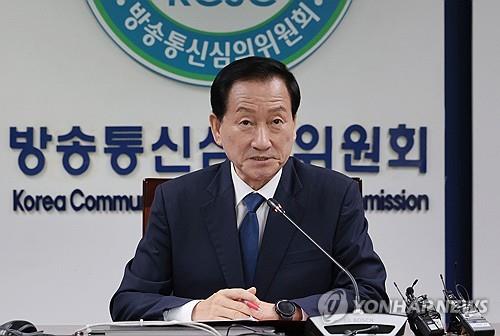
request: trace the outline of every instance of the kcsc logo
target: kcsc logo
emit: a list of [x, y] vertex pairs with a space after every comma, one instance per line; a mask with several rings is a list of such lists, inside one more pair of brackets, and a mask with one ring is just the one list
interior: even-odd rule
[[271, 57], [279, 60], [291, 67], [303, 60], [324, 42], [339, 23], [349, 7], [351, 0], [158, 0], [87, 0], [88, 4], [104, 29], [122, 49], [139, 62], [150, 69], [168, 77], [192, 84], [209, 85], [219, 70], [232, 61], [252, 55]]

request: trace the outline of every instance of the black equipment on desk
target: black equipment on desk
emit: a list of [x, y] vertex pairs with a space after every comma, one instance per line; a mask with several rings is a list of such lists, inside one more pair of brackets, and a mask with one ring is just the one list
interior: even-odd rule
[[440, 315], [429, 300], [425, 294], [415, 297], [414, 292], [414, 287], [418, 281], [416, 278], [411, 287], [406, 288], [406, 300], [396, 283], [394, 282], [396, 288], [402, 297], [406, 304], [406, 314], [408, 318], [408, 322], [411, 330], [415, 333], [416, 336], [439, 336], [444, 335], [444, 330]]
[[442, 275], [441, 273], [440, 276], [443, 286], [443, 292], [446, 304], [447, 311], [449, 315], [449, 323], [447, 331], [461, 335], [465, 332], [470, 336], [492, 336], [495, 334], [495, 330], [487, 320], [483, 317], [474, 303], [470, 300], [466, 300], [457, 289], [456, 291], [460, 298], [457, 298], [455, 294], [450, 290], [447, 289]]
[[23, 320], [12, 320], [0, 325], [0, 336], [53, 336], [42, 331], [38, 331], [35, 325], [30, 322]]
[[21, 320], [13, 320], [0, 325], [0, 336], [14, 336], [21, 335], [25, 333], [32, 333], [37, 332], [37, 330], [35, 326], [31, 323], [27, 321]]

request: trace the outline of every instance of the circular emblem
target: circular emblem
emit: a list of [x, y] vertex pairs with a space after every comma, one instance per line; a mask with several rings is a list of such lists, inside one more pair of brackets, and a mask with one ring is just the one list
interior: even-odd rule
[[140, 63], [159, 74], [188, 83], [200, 85], [210, 85], [219, 70], [234, 60], [253, 55], [275, 58], [292, 67], [307, 57], [326, 40], [344, 16], [352, 0], [158, 0], [87, 0], [89, 6], [104, 29], [123, 50]]

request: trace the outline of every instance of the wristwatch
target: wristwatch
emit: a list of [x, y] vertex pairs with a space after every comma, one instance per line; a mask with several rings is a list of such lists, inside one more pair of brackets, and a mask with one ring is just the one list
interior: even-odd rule
[[292, 320], [297, 308], [296, 309], [296, 304], [288, 300], [279, 300], [275, 305], [275, 310], [281, 320]]

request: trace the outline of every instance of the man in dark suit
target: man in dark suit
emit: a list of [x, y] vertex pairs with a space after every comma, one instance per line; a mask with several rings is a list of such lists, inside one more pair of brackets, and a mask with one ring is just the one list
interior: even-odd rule
[[385, 289], [386, 274], [383, 264], [374, 251], [367, 229], [361, 196], [355, 182], [342, 174], [326, 169], [304, 164], [290, 156], [295, 136], [295, 118], [300, 102], [300, 92], [296, 80], [283, 64], [267, 58], [251, 57], [231, 63], [218, 74], [211, 88], [212, 112], [210, 122], [214, 139], [225, 151], [229, 161], [172, 180], [157, 188], [146, 234], [139, 244], [134, 258], [127, 264], [123, 281], [111, 301], [110, 308], [113, 320], [161, 319], [194, 320], [252, 318], [261, 319], [300, 319], [319, 314], [320, 297], [332, 289], [343, 288], [351, 305], [354, 294], [350, 280], [339, 269], [280, 215], [270, 210], [264, 199], [272, 197], [281, 203], [288, 214], [295, 222], [353, 274], [358, 283], [361, 300], [387, 300]]

